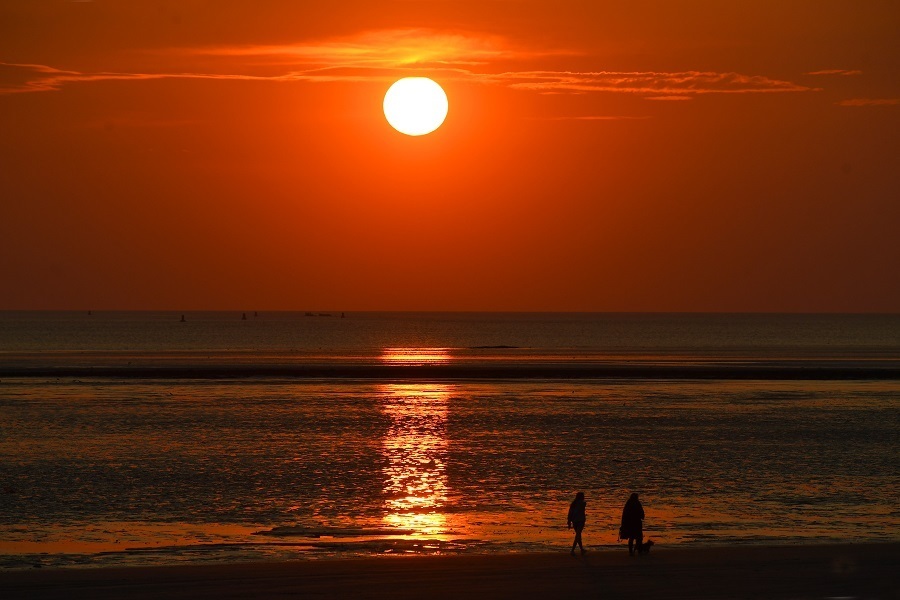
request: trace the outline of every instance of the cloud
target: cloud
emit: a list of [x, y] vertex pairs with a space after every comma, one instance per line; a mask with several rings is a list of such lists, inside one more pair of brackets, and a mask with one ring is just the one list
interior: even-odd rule
[[196, 79], [256, 81], [358, 82], [389, 81], [403, 75], [426, 73], [445, 80], [470, 81], [547, 94], [621, 93], [642, 95], [659, 100], [682, 100], [702, 94], [769, 93], [809, 92], [817, 89], [759, 75], [703, 71], [659, 72], [571, 71], [517, 69], [512, 67], [578, 54], [569, 50], [550, 48], [521, 48], [502, 37], [469, 33], [444, 33], [418, 29], [367, 32], [351, 37], [280, 45], [222, 46], [169, 49], [154, 53], [165, 66], [158, 72], [89, 72], [67, 71], [43, 65], [0, 63], [0, 94], [57, 90], [71, 83], [113, 80]]
[[88, 73], [60, 70], [44, 65], [0, 63], [0, 94], [51, 91], [59, 90], [68, 83], [81, 82], [121, 80], [195, 79], [248, 80], [280, 80], [286, 77], [271, 77], [223, 74], [187, 73], [130, 73], [100, 72]]
[[854, 99], [850, 99], [841, 101], [835, 103], [839, 106], [852, 107], [877, 106], [887, 106], [900, 105], [900, 98], [885, 98], [879, 99], [858, 98]]
[[655, 97], [706, 94], [761, 93], [776, 93], [817, 91], [817, 89], [787, 81], [773, 79], [763, 76], [752, 76], [729, 72], [723, 73], [704, 71], [664, 72], [615, 72], [525, 71], [521, 72], [508, 72], [486, 77], [493, 81], [506, 84], [513, 88], [538, 91], [573, 92], [609, 92], [651, 95]]
[[528, 59], [544, 56], [574, 54], [570, 51], [553, 49], [543, 50], [527, 50], [515, 46], [500, 36], [466, 33], [445, 33], [422, 29], [399, 29], [366, 32], [350, 37], [293, 44], [273, 45], [216, 46], [165, 50], [169, 54], [200, 57], [220, 57], [248, 64], [293, 65], [297, 67], [344, 68], [356, 67], [399, 68], [417, 65], [442, 65], [473, 66], [506, 61]]
[[52, 68], [44, 65], [0, 63], [0, 94], [7, 93], [45, 91], [58, 89], [52, 85], [48, 85], [47, 81], [56, 77], [73, 73]]
[[648, 100], [669, 101], [684, 101], [693, 99], [691, 96], [681, 95], [666, 95], [662, 96], [649, 96], [644, 99]]
[[863, 71], [858, 70], [830, 69], [826, 70], [822, 70], [806, 73], [809, 75], [832, 75], [851, 76], [862, 75]]
[[527, 60], [554, 55], [572, 54], [564, 50], [527, 50], [515, 47], [502, 37], [461, 33], [440, 33], [419, 29], [369, 31], [352, 37], [279, 45], [212, 46], [189, 48], [172, 48], [150, 53], [160, 58], [156, 63], [168, 65], [159, 72], [83, 72], [58, 69], [48, 65], [0, 63], [0, 94], [58, 90], [69, 83], [112, 80], [193, 79], [332, 82], [337, 81], [378, 81], [395, 79], [398, 72], [428, 68], [430, 73], [440, 68], [449, 78], [472, 78], [471, 68], [506, 61]]

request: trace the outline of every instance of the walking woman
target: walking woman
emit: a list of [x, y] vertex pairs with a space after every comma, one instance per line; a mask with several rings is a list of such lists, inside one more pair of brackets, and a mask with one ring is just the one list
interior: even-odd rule
[[582, 532], [585, 526], [586, 520], [586, 516], [585, 512], [586, 504], [585, 497], [583, 492], [578, 492], [575, 498], [570, 505], [567, 520], [567, 527], [575, 529], [575, 536], [571, 552], [571, 555], [575, 556], [575, 549], [576, 545], [580, 548], [581, 554], [586, 553], [582, 543]]
[[628, 539], [629, 554], [633, 556], [635, 551], [634, 542], [637, 541], [637, 548], [640, 552], [643, 543], [642, 522], [645, 515], [637, 493], [632, 493], [625, 505], [623, 509], [621, 525], [619, 532], [619, 539]]

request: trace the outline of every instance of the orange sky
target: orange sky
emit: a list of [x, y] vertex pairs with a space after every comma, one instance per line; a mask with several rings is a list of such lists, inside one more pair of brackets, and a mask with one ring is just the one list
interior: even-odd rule
[[[890, 1], [488, 1], [95, 1], [0, 0], [0, 309], [776, 311], [900, 311], [900, 4]], [[391, 82], [404, 75], [429, 75], [445, 88], [451, 105], [446, 122], [435, 133], [414, 139], [393, 131], [382, 116], [381, 101]]]

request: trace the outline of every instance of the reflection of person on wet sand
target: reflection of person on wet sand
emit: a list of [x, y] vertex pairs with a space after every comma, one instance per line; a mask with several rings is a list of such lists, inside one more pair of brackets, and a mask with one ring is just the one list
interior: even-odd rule
[[576, 544], [580, 549], [583, 555], [585, 551], [582, 542], [582, 532], [585, 526], [586, 520], [586, 516], [585, 512], [586, 504], [585, 497], [583, 492], [578, 492], [575, 498], [570, 505], [567, 520], [567, 527], [575, 529], [575, 536], [571, 552], [574, 557]]
[[645, 515], [637, 493], [632, 493], [625, 505], [623, 509], [621, 525], [619, 532], [619, 539], [628, 539], [629, 554], [634, 556], [634, 542], [637, 541], [637, 548], [640, 552], [643, 543], [642, 522]]

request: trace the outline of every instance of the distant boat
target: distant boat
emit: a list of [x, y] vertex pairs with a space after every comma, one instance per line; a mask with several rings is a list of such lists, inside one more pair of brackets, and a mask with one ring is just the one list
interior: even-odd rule
[[180, 322], [186, 322], [186, 319], [184, 314], [182, 314], [181, 317]]
[[342, 311], [340, 319], [341, 317], [342, 319], [345, 318], [345, 313], [343, 312]]
[[305, 316], [308, 317], [312, 317], [317, 316], [314, 313], [310, 312], [305, 312]]
[[242, 313], [242, 320], [247, 320], [247, 316], [246, 313]]

